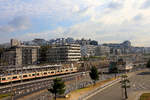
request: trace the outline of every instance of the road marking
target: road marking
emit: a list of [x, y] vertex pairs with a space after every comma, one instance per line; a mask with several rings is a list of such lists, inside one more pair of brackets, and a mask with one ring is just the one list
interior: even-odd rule
[[109, 84], [109, 85], [104, 87], [93, 93], [88, 95], [88, 96], [83, 99], [84, 100], [86, 100], [91, 97], [102, 91], [107, 88], [119, 82], [121, 80], [119, 79], [117, 80], [111, 84]]

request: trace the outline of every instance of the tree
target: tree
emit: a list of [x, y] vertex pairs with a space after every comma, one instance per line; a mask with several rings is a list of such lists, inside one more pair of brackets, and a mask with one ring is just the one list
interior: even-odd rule
[[146, 66], [148, 68], [150, 68], [150, 59], [149, 59]]
[[90, 70], [90, 74], [89, 72], [91, 79], [92, 79], [94, 84], [95, 84], [98, 79], [99, 81], [99, 76], [97, 68], [94, 66], [93, 65], [91, 69]]
[[64, 81], [63, 82], [61, 78], [57, 78], [53, 80], [53, 83], [51, 88], [47, 90], [50, 92], [55, 95], [55, 100], [56, 100], [56, 97], [58, 93], [59, 95], [64, 94], [65, 90], [65, 86]]
[[117, 62], [110, 62], [109, 69], [109, 73], [118, 73]]
[[118, 72], [118, 68], [116, 66], [113, 70], [113, 71], [115, 74], [115, 79], [117, 75], [116, 75]]
[[130, 81], [127, 79], [129, 77], [125, 74], [121, 76], [121, 81], [120, 81], [122, 89], [123, 87], [124, 89], [125, 93], [124, 91], [125, 95], [125, 99], [129, 98], [128, 97], [127, 92], [127, 88], [130, 88], [130, 84], [129, 86]]

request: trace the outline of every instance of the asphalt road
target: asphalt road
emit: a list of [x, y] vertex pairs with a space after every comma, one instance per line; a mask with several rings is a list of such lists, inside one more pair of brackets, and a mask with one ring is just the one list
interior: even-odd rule
[[[150, 90], [150, 70], [146, 70], [146, 71], [139, 73], [138, 73], [134, 75], [130, 78], [129, 77], [130, 83], [131, 88], [128, 89], [128, 94], [130, 94], [136, 91]], [[89, 98], [88, 100], [122, 100], [123, 92], [121, 88], [121, 87], [120, 83], [118, 83], [114, 85], [105, 89], [97, 94]]]

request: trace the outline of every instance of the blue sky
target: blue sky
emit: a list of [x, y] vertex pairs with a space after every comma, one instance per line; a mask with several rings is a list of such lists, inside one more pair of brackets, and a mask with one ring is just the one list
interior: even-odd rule
[[100, 43], [121, 42], [125, 40], [131, 40], [132, 44], [136, 46], [150, 46], [150, 27], [149, 29], [150, 23], [150, 0], [0, 0], [0, 43], [8, 42], [12, 38], [16, 38], [20, 40], [31, 40], [35, 38], [43, 38], [47, 40], [52, 38], [63, 37], [72, 37], [76, 39], [84, 38], [89, 39], [89, 38], [97, 40]]

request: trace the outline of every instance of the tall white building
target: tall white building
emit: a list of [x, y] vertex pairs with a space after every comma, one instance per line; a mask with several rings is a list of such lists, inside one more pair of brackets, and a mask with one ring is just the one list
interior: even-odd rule
[[81, 45], [75, 44], [56, 44], [58, 45], [53, 45], [52, 47], [48, 49], [47, 54], [48, 63], [49, 62], [70, 62], [79, 61], [81, 57], [80, 46]]

